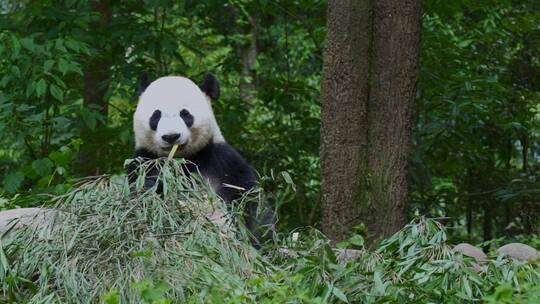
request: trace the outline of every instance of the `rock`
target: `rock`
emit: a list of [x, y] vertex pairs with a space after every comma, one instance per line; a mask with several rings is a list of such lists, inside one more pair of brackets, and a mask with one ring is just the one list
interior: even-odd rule
[[7, 230], [12, 228], [13, 226], [18, 227], [22, 225], [27, 225], [31, 224], [37, 226], [35, 227], [45, 224], [52, 215], [52, 210], [40, 208], [20, 208], [18, 209], [13, 209], [4, 211], [0, 211], [0, 232], [3, 232]]
[[521, 261], [532, 261], [540, 258], [540, 251], [539, 251], [532, 247], [522, 243], [511, 243], [500, 247], [497, 251], [497, 256], [505, 256]]
[[474, 258], [477, 262], [483, 262], [487, 261], [488, 258], [486, 254], [479, 248], [470, 244], [466, 243], [461, 243], [453, 247], [453, 251], [459, 252], [466, 256]]
[[338, 262], [343, 263], [354, 260], [361, 256], [365, 252], [361, 250], [351, 249], [334, 249], [334, 252], [336, 255]]

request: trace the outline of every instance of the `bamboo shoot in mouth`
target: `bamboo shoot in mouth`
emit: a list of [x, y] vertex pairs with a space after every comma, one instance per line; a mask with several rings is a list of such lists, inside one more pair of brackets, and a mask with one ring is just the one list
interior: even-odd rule
[[171, 160], [174, 156], [179, 146], [179, 144], [174, 144], [168, 156], [168, 160]]

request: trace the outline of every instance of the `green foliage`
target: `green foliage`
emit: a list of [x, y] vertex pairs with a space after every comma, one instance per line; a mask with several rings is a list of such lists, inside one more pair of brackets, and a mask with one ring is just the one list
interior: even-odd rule
[[[251, 247], [241, 226], [225, 226], [209, 221], [208, 213], [221, 210], [229, 220], [236, 211], [227, 212], [210, 187], [199, 178], [192, 179], [182, 175], [182, 162], [161, 160], [157, 164], [162, 167], [163, 195], [157, 195], [156, 188], [142, 189], [144, 174], [139, 177], [135, 191], [131, 195], [126, 176], [105, 176], [86, 181], [69, 193], [55, 197], [57, 213], [38, 229], [31, 226], [12, 231], [2, 237], [0, 245], [0, 280], [4, 293], [0, 301], [36, 303], [135, 303], [339, 303], [455, 303], [485, 301], [489, 303], [531, 303], [538, 296], [540, 280], [540, 265], [497, 258], [478, 265], [479, 271], [474, 271], [474, 261], [450, 250], [444, 227], [436, 221], [422, 218], [417, 219], [372, 250], [363, 247], [363, 239], [356, 234], [340, 247], [354, 246], [357, 250], [347, 258], [344, 249], [333, 249], [327, 239], [315, 229], [301, 229], [292, 234], [280, 234], [259, 253]], [[249, 194], [244, 199], [265, 200], [262, 191]]]
[[535, 1], [474, 1], [462, 0], [453, 2], [427, 1], [426, 12], [423, 19], [423, 40], [417, 118], [414, 134], [414, 151], [411, 164], [412, 206], [423, 214], [450, 217], [450, 225], [467, 229], [457, 229], [453, 237], [486, 241], [496, 236], [515, 236], [520, 233], [531, 234], [537, 221], [539, 183], [537, 182], [539, 129], [538, 118], [540, 82], [536, 76], [540, 70], [540, 58], [534, 50], [540, 47], [539, 8]]
[[[26, 186], [37, 192], [61, 191], [67, 186], [66, 181], [72, 174], [69, 169], [71, 160], [66, 160], [67, 154], [71, 155], [67, 150], [73, 151], [76, 141], [75, 118], [79, 110], [80, 102], [75, 87], [83, 75], [82, 68], [83, 58], [92, 54], [86, 42], [82, 41], [79, 34], [85, 28], [90, 17], [82, 13], [62, 14], [58, 7], [42, 4], [27, 9], [39, 9], [33, 13], [43, 14], [40, 19], [28, 18], [27, 11], [17, 8], [10, 14], [2, 16], [0, 22], [4, 30], [0, 32], [0, 69], [8, 72], [3, 74], [0, 80], [0, 127], [2, 135], [0, 139], [0, 170], [10, 173], [0, 177], [6, 193], [13, 194]], [[43, 26], [50, 23], [56, 23], [62, 25], [49, 30], [44, 30]], [[59, 157], [64, 159], [59, 162]]]
[[540, 297], [540, 291], [538, 285], [534, 284], [527, 283], [522, 286], [513, 286], [507, 283], [497, 286], [494, 293], [490, 295], [484, 297], [484, 302], [489, 303], [509, 303], [532, 304], [537, 302]]

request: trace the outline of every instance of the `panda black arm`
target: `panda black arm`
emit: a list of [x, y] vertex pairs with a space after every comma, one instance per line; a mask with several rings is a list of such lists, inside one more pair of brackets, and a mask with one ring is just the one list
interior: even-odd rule
[[[222, 199], [228, 203], [232, 203], [237, 199], [241, 197], [244, 192], [253, 189], [257, 183], [257, 179], [255, 173], [245, 160], [233, 147], [226, 143], [211, 144], [211, 152], [206, 155], [208, 158], [206, 162], [201, 162], [208, 165], [202, 168], [211, 179], [216, 179], [220, 184], [218, 194]], [[267, 236], [272, 233], [272, 229], [274, 214], [268, 201], [261, 204], [254, 202], [248, 202], [245, 206], [245, 222], [246, 226], [251, 232], [253, 237], [252, 244], [255, 248], [260, 248], [261, 241]], [[227, 184], [242, 188], [244, 191], [234, 187], [230, 187], [222, 184]]]
[[[225, 201], [229, 203], [240, 197], [244, 191], [248, 191], [255, 187], [257, 183], [257, 179], [254, 172], [242, 156], [231, 146], [224, 142], [211, 144], [209, 153], [204, 153], [200, 156], [208, 156], [207, 161], [201, 160], [195, 162], [203, 165], [199, 165], [204, 174], [220, 183], [218, 193]], [[233, 187], [228, 187], [226, 184], [246, 189], [242, 191]]]
[[[137, 172], [141, 164], [148, 160], [155, 159], [158, 157], [155, 154], [145, 149], [138, 148], [135, 152], [134, 158], [126, 167], [126, 172], [128, 176], [128, 180], [130, 184], [134, 184], [138, 177]], [[145, 188], [151, 188], [155, 183], [158, 175], [157, 168], [151, 167], [146, 174], [145, 184]]]

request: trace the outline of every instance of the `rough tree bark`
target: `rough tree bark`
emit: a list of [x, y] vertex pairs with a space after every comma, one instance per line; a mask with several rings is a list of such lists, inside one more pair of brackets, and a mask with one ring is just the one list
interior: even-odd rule
[[369, 147], [368, 159], [370, 192], [369, 199], [362, 202], [365, 207], [362, 218], [373, 237], [387, 236], [399, 230], [405, 223], [405, 205], [407, 197], [407, 168], [409, 157], [411, 138], [411, 116], [414, 105], [416, 90], [417, 69], [419, 60], [421, 21], [421, 0], [373, 0], [374, 8], [373, 44], [370, 95], [368, 106], [369, 133], [368, 137]]
[[338, 241], [346, 237], [359, 219], [360, 206], [357, 199], [361, 193], [359, 176], [364, 164], [367, 145], [367, 112], [369, 72], [369, 59], [371, 28], [371, 21], [369, 1], [359, 0], [339, 1], [328, 1], [327, 20], [327, 33], [324, 53], [323, 76], [321, 87], [321, 173], [322, 181], [321, 188], [323, 211], [323, 230], [330, 239]]
[[328, 2], [327, 38], [324, 59], [322, 88], [321, 133], [321, 162], [323, 209], [323, 230], [334, 242], [347, 238], [355, 224], [365, 223], [370, 241], [392, 234], [405, 224], [405, 205], [407, 194], [407, 168], [411, 136], [411, 116], [415, 98], [417, 69], [419, 58], [421, 5], [419, 0], [381, 0], [375, 1], [365, 0], [335, 1]]
[[[91, 59], [84, 68], [83, 87], [83, 104], [85, 108], [95, 111], [107, 118], [108, 112], [108, 100], [104, 99], [108, 87], [110, 76], [110, 69], [113, 62], [108, 54], [107, 49], [112, 47], [105, 42], [101, 41], [96, 41], [96, 49], [100, 50], [99, 54]], [[102, 173], [99, 166], [100, 155], [104, 150], [99, 148], [107, 141], [107, 138], [101, 138], [107, 133], [98, 131], [104, 127], [101, 121], [97, 121], [95, 128], [91, 128], [84, 123], [81, 134], [83, 141], [79, 153], [78, 173], [83, 176], [93, 175]], [[109, 0], [91, 1], [92, 10], [100, 16], [91, 30], [99, 37], [106, 37], [108, 28], [111, 21], [111, 9]]]

